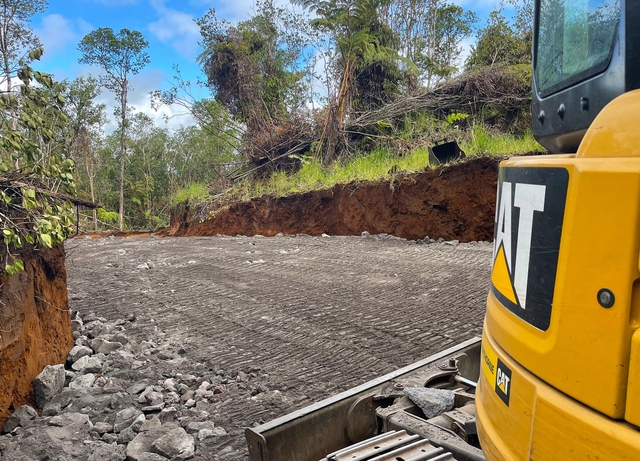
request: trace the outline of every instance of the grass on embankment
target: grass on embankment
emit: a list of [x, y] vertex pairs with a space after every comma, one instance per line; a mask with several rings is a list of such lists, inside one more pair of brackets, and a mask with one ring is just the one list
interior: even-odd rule
[[[282, 172], [275, 172], [268, 178], [261, 180], [244, 180], [233, 185], [226, 191], [208, 198], [214, 202], [243, 201], [264, 195], [279, 197], [316, 190], [330, 188], [338, 184], [345, 184], [356, 181], [390, 181], [395, 175], [419, 172], [430, 166], [427, 146], [414, 149], [404, 155], [396, 155], [387, 148], [378, 148], [365, 155], [357, 155], [345, 161], [338, 161], [326, 167], [322, 165], [320, 160], [306, 159], [299, 171], [289, 174]], [[503, 134], [499, 135], [491, 134], [480, 127], [473, 129], [466, 140], [460, 140], [460, 147], [468, 156], [485, 155], [513, 155], [535, 151], [544, 152], [544, 148], [538, 144], [530, 134], [520, 137]], [[205, 201], [206, 185], [192, 184], [189, 188], [179, 191], [173, 199], [174, 204], [186, 200], [201, 202]]]

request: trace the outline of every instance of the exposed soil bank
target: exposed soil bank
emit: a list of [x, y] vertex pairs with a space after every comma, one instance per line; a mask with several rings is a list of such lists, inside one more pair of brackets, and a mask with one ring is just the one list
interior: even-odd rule
[[60, 245], [51, 250], [44, 249], [21, 255], [26, 269], [15, 276], [3, 279], [0, 294], [0, 428], [11, 414], [13, 410], [24, 404], [34, 405], [33, 381], [46, 365], [64, 362], [67, 354], [73, 345], [73, 341], [68, 304], [64, 247]]
[[240, 203], [219, 210], [182, 204], [172, 212], [170, 228], [159, 234], [173, 236], [243, 235], [249, 236], [258, 235], [273, 236], [279, 233], [318, 235], [325, 233], [332, 235], [359, 235], [364, 231], [374, 234], [385, 233], [408, 239], [421, 239], [426, 236], [462, 241], [491, 240], [493, 235], [497, 176], [499, 158], [484, 157], [445, 167], [399, 178], [390, 183], [352, 183], [331, 188], [282, 198], [263, 197]]

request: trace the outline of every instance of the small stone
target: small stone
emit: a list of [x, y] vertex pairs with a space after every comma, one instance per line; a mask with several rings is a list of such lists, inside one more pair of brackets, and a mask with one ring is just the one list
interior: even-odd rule
[[185, 402], [185, 407], [188, 408], [192, 408], [196, 406], [196, 401], [194, 399], [190, 399]]
[[147, 395], [148, 395], [153, 392], [153, 386], [151, 386], [147, 385], [144, 390], [139, 396], [137, 400], [139, 404], [144, 404], [148, 403], [147, 399]]
[[95, 375], [90, 373], [90, 374], [81, 375], [77, 377], [69, 383], [69, 388], [73, 390], [87, 389], [92, 387], [96, 379]]
[[178, 428], [171, 431], [165, 435], [159, 438], [152, 443], [152, 447], [153, 451], [170, 459], [185, 460], [193, 457], [195, 449], [194, 440], [193, 436], [186, 433], [183, 428]]
[[33, 384], [34, 388], [36, 407], [42, 409], [51, 398], [62, 390], [65, 382], [65, 374], [64, 365], [47, 365], [40, 374], [35, 379]]
[[190, 400], [193, 400], [195, 396], [195, 392], [191, 390], [190, 390], [186, 392], [185, 392], [183, 396], [181, 398], [181, 402], [185, 403], [186, 402]]
[[75, 412], [70, 412], [59, 415], [52, 417], [49, 421], [49, 425], [58, 427], [67, 428], [71, 426], [79, 427], [84, 430], [89, 431], [93, 429], [93, 425], [90, 420], [89, 415], [81, 413]]
[[164, 397], [162, 393], [160, 392], [152, 391], [145, 394], [146, 403], [153, 406], [158, 405], [164, 402]]
[[133, 370], [137, 370], [145, 366], [147, 362], [146, 361], [134, 360], [131, 366], [132, 371]]
[[145, 413], [151, 413], [160, 411], [164, 408], [166, 404], [163, 402], [157, 405], [154, 405], [142, 407], [142, 411]]
[[134, 430], [135, 432], [139, 432], [139, 431], [141, 427], [146, 421], [146, 417], [142, 414], [143, 415], [138, 416], [131, 425], [130, 428]]
[[226, 431], [222, 428], [220, 427], [216, 427], [212, 429], [201, 429], [198, 433], [198, 440], [201, 441], [208, 439], [208, 438], [219, 437], [228, 435]]
[[119, 342], [114, 342], [101, 339], [95, 339], [94, 341], [100, 341], [99, 345], [93, 349], [98, 353], [102, 353], [106, 355], [110, 354], [110, 353], [122, 348], [123, 344]]
[[82, 330], [83, 324], [82, 320], [78, 319], [73, 319], [75, 320], [71, 320], [71, 327], [73, 332], [78, 332]]
[[104, 433], [101, 438], [105, 443], [112, 444], [112, 443], [117, 441], [118, 440], [118, 436], [112, 433]]
[[76, 371], [80, 372], [91, 373], [100, 373], [102, 369], [103, 364], [101, 360], [94, 356], [83, 356], [73, 364], [71, 368]]
[[163, 424], [176, 421], [175, 420], [177, 411], [175, 407], [171, 406], [172, 407], [167, 407], [161, 410], [159, 417], [160, 422]]
[[174, 378], [167, 378], [163, 383], [163, 388], [168, 391], [171, 392], [177, 392], [177, 384]]
[[22, 405], [16, 410], [6, 422], [2, 430], [5, 433], [9, 433], [19, 426], [23, 426], [27, 422], [33, 420], [38, 417], [36, 410], [30, 406], [26, 405]]
[[424, 412], [426, 419], [429, 419], [439, 415], [446, 411], [453, 410], [455, 397], [453, 392], [449, 390], [432, 388], [416, 388], [408, 387], [404, 388], [404, 392], [409, 398], [415, 404]]
[[141, 381], [141, 382], [136, 383], [126, 389], [127, 393], [131, 394], [132, 395], [138, 394], [147, 388], [149, 382], [145, 381]]
[[167, 404], [175, 404], [180, 403], [180, 396], [178, 393], [174, 392], [168, 392], [164, 398], [164, 402]]
[[156, 453], [142, 453], [137, 459], [136, 461], [165, 461], [168, 459]]
[[444, 242], [446, 245], [454, 246], [458, 246], [460, 242], [458, 241], [460, 240], [453, 240]]
[[134, 440], [137, 435], [137, 432], [130, 426], [118, 433], [117, 439], [117, 443], [120, 445], [125, 445], [129, 443]]
[[144, 455], [150, 453], [152, 450], [152, 443], [157, 439], [167, 434], [173, 430], [180, 427], [173, 423], [167, 423], [167, 424], [147, 432], [140, 432], [127, 446], [126, 450], [127, 460], [132, 461], [140, 461]]
[[45, 407], [42, 412], [42, 416], [46, 417], [58, 415], [62, 410], [61, 405], [59, 402], [49, 402]]
[[325, 233], [323, 233], [322, 236], [323, 238], [327, 238], [331, 236], [330, 235]]
[[212, 430], [216, 427], [215, 426], [214, 422], [210, 421], [198, 422], [193, 421], [188, 423], [187, 422], [186, 431], [189, 433], [194, 433], [198, 432], [203, 429], [207, 429]]
[[95, 429], [97, 433], [101, 435], [105, 433], [110, 432], [113, 430], [113, 425], [110, 424], [106, 422], [97, 422], [94, 426], [94, 431]]
[[120, 446], [113, 444], [100, 444], [92, 447], [91, 453], [87, 459], [87, 461], [123, 461], [126, 459], [125, 448], [124, 446]]
[[185, 384], [190, 387], [196, 384], [197, 380], [197, 377], [193, 375], [184, 375], [181, 377], [181, 381]]
[[361, 237], [369, 237], [370, 235], [370, 233], [366, 231], [364, 231], [361, 233]]
[[116, 413], [114, 425], [114, 432], [118, 433], [128, 427], [143, 413], [134, 407], [130, 407], [122, 410]]
[[159, 418], [153, 418], [145, 421], [140, 428], [138, 432], [146, 432], [157, 428], [161, 426], [161, 423]]

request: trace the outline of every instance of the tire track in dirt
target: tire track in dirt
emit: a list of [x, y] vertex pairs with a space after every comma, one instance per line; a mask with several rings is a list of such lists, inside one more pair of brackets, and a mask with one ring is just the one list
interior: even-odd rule
[[194, 370], [257, 371], [266, 378], [261, 382], [269, 391], [248, 399], [246, 392], [231, 392], [210, 411], [213, 420], [227, 429], [231, 435], [203, 452], [201, 459], [237, 460], [247, 458], [242, 428], [257, 422], [266, 421], [413, 362], [480, 333], [489, 279], [490, 244], [485, 243], [454, 246], [443, 244], [422, 245], [391, 237], [244, 237], [135, 238], [77, 239], [67, 243], [70, 305], [82, 313], [94, 312], [113, 321], [133, 312], [138, 320], [137, 338], [171, 342], [184, 350]]

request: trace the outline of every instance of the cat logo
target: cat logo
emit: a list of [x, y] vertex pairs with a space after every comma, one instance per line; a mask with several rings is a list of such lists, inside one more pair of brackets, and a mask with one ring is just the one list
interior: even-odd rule
[[540, 330], [546, 331], [550, 322], [562, 226], [568, 183], [568, 171], [563, 168], [538, 168], [506, 167], [500, 169], [495, 222], [492, 276], [492, 292], [506, 308]]
[[512, 372], [499, 358], [497, 364], [497, 370], [495, 390], [497, 394], [506, 405], [509, 406], [510, 396], [510, 388]]

